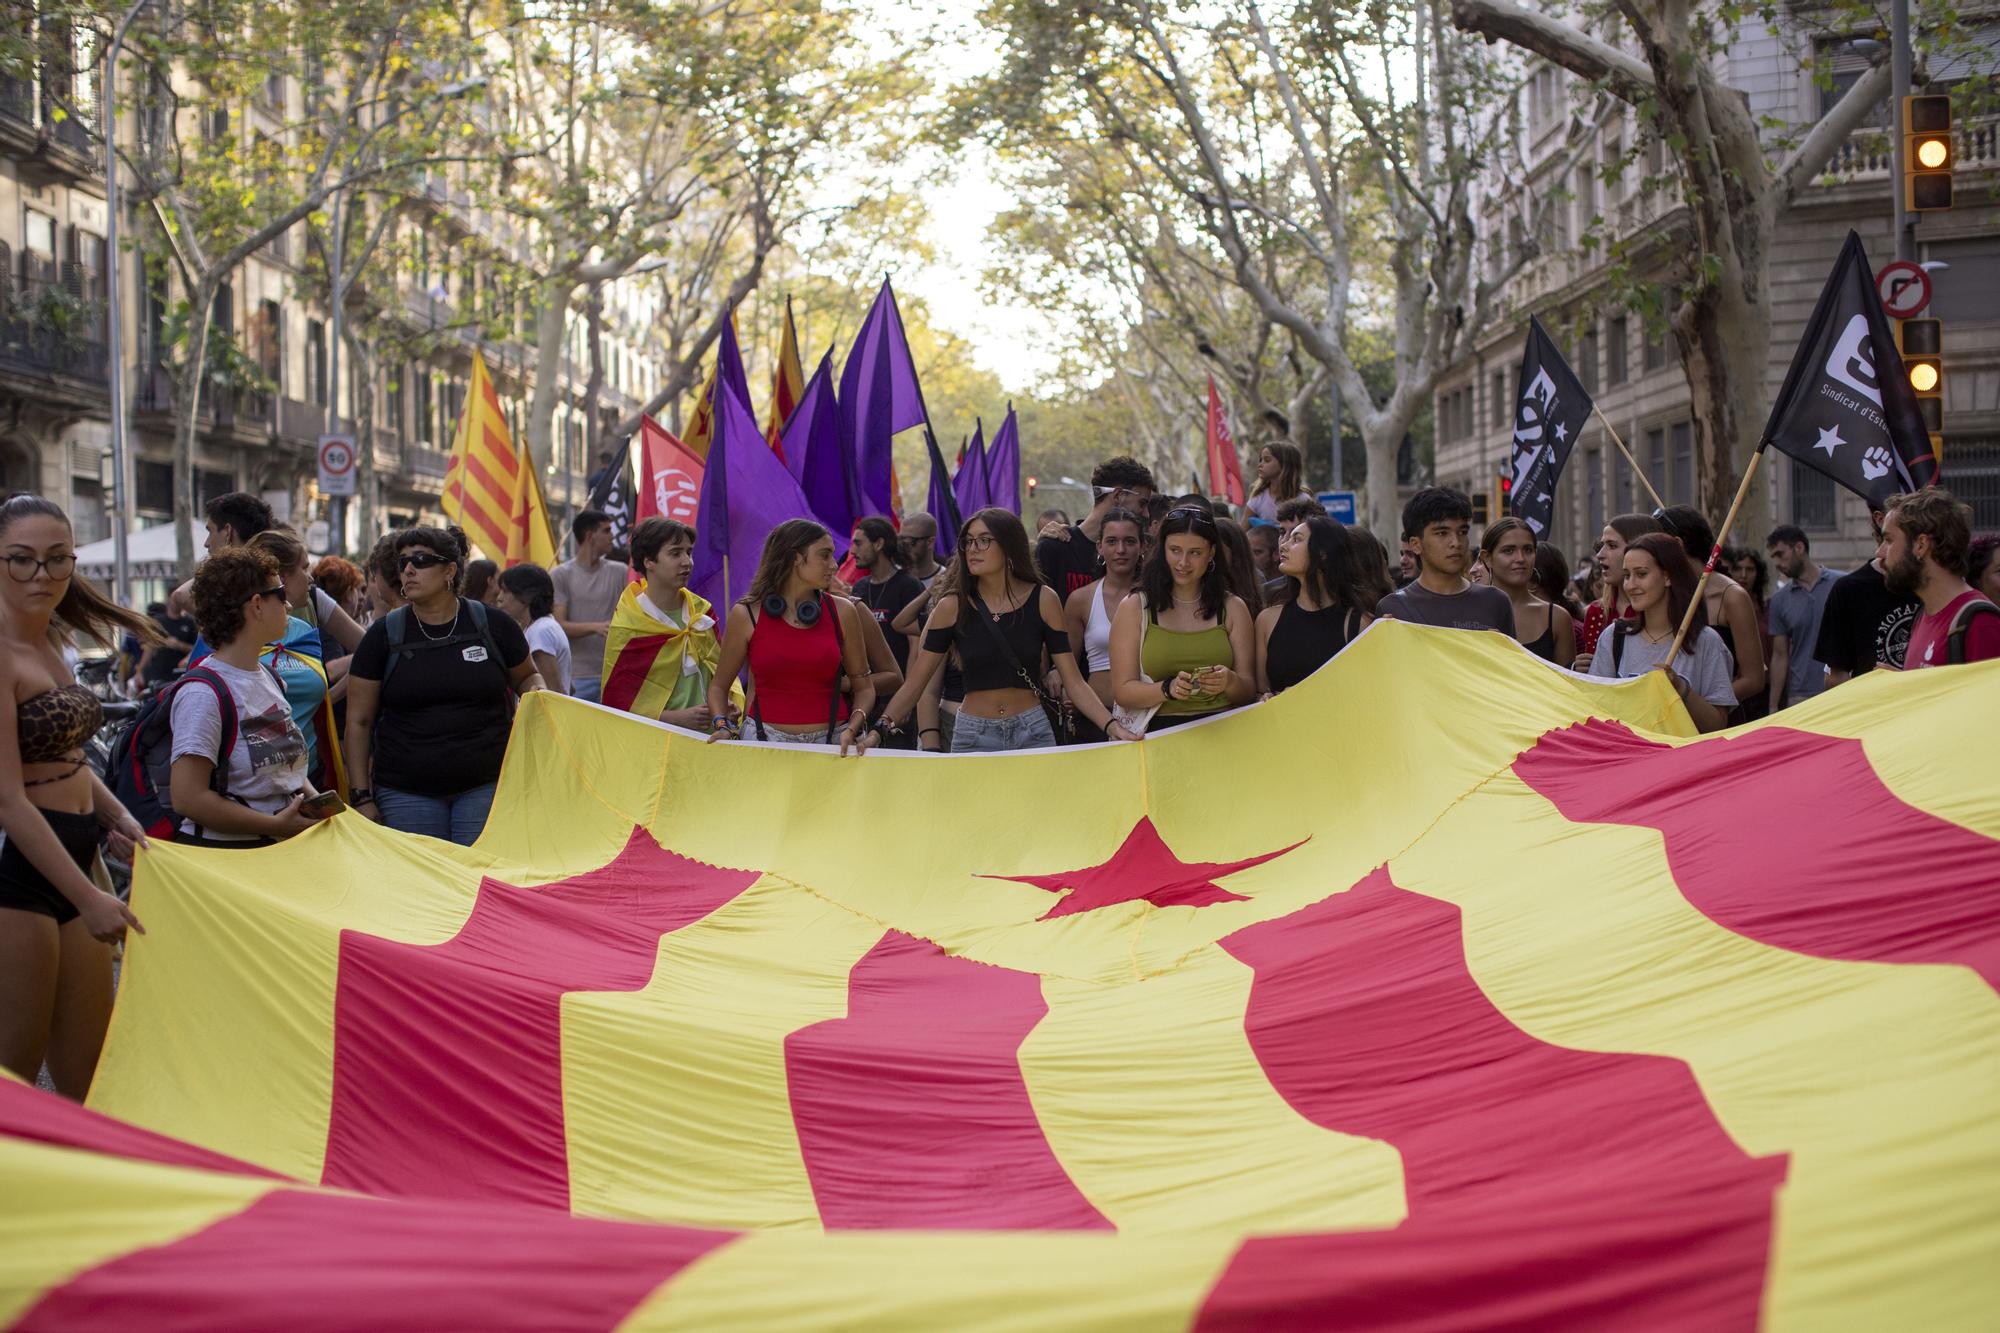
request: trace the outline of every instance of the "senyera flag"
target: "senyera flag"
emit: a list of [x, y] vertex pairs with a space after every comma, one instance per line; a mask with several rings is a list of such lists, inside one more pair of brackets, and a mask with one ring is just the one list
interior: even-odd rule
[[[543, 691], [521, 700], [487, 830], [471, 849], [403, 834], [346, 813], [272, 848], [233, 852], [159, 843], [138, 858], [121, 995], [87, 1110], [0, 1079], [0, 1328], [1107, 1328], [1980, 1330], [2000, 1307], [2000, 910], [2000, 808], [1987, 737], [2000, 733], [2000, 662], [1877, 676], [1716, 736], [1697, 736], [1663, 675], [1616, 683], [1552, 669], [1507, 638], [1387, 621], [1275, 699], [1132, 744], [953, 758], [718, 743]], [[1301, 764], [1285, 783], [1249, 779], [1318, 737], [1341, 737], [1346, 764]], [[776, 462], [747, 412], [724, 418], [711, 476], [738, 452]], [[1812, 820], [1744, 818], [1778, 789]]]
[[805, 381], [791, 299], [787, 296], [781, 341], [773, 375], [770, 413], [766, 428], [766, 438], [772, 449], [783, 459], [782, 433], [785, 425], [804, 397]]
[[468, 394], [456, 429], [440, 504], [448, 519], [462, 527], [479, 548], [506, 567], [530, 561], [547, 567], [555, 562], [556, 546], [545, 501], [531, 462], [515, 448], [482, 354], [475, 348]]
[[1892, 495], [1919, 489], [1935, 481], [1938, 469], [1918, 402], [1903, 372], [1899, 349], [1881, 304], [1865, 249], [1857, 234], [1850, 231], [1810, 318], [1767, 423], [1761, 448], [1770, 445], [1866, 499], [1871, 508], [1882, 509]]
[[1229, 422], [1211, 374], [1208, 378], [1207, 428], [1206, 438], [1208, 473], [1207, 494], [1221, 497], [1231, 504], [1240, 505], [1246, 501], [1240, 458]]
[[1509, 513], [1526, 521], [1538, 539], [1546, 535], [1552, 520], [1555, 489], [1578, 436], [1590, 417], [1594, 403], [1537, 317], [1530, 316], [1528, 338], [1519, 372], [1516, 418], [1509, 468], [1512, 480]]

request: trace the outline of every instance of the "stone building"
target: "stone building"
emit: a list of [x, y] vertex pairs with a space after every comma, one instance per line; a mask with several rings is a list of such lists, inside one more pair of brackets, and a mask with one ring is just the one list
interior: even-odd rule
[[[1435, 473], [1440, 483], [1493, 497], [1510, 451], [1516, 380], [1529, 313], [1540, 316], [1603, 412], [1668, 503], [1693, 502], [1696, 484], [1689, 390], [1670, 339], [1611, 295], [1602, 246], [1588, 252], [1577, 244], [1595, 216], [1643, 256], [1634, 272], [1670, 281], [1662, 237], [1684, 207], [1665, 189], [1646, 191], [1641, 180], [1665, 170], [1659, 144], [1643, 144], [1628, 110], [1601, 126], [1582, 166], [1558, 180], [1572, 109], [1570, 75], [1550, 65], [1527, 65], [1514, 114], [1529, 172], [1520, 180], [1490, 180], [1483, 188], [1493, 216], [1519, 216], [1517, 191], [1561, 193], [1538, 250], [1508, 286], [1504, 309], [1471, 355], [1452, 367], [1435, 389]], [[1917, 259], [1948, 265], [1933, 274], [1946, 351], [1945, 484], [1974, 506], [1978, 527], [2000, 528], [2000, 243], [2000, 123], [1958, 121], [1957, 208], [1921, 216]], [[1774, 395], [1848, 229], [1859, 232], [1877, 269], [1894, 257], [1891, 236], [1892, 180], [1886, 134], [1893, 118], [1886, 101], [1782, 219], [1771, 261], [1772, 345], [1766, 392]], [[1848, 44], [1791, 33], [1767, 34], [1752, 23], [1722, 58], [1724, 81], [1748, 94], [1753, 115], [1796, 128], [1817, 118], [1864, 66]], [[1774, 522], [1794, 522], [1811, 534], [1816, 555], [1838, 569], [1858, 564], [1874, 549], [1861, 500], [1779, 454], [1767, 457], [1774, 512], [1742, 519], [1732, 540], [1759, 545]], [[1653, 507], [1598, 418], [1578, 440], [1561, 483], [1551, 539], [1575, 560], [1590, 550], [1607, 515]], [[1603, 168], [1637, 143], [1641, 153], [1615, 184]], [[1527, 242], [1518, 223], [1490, 231], [1516, 247]], [[1817, 86], [1815, 61], [1833, 70], [1832, 88]], [[1949, 68], [1933, 72], [1949, 87]]]

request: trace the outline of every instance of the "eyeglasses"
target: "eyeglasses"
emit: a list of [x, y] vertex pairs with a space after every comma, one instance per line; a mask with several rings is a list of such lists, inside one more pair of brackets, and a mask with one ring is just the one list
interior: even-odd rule
[[25, 583], [33, 580], [39, 571], [45, 570], [51, 578], [59, 580], [69, 577], [75, 566], [75, 557], [73, 553], [61, 553], [40, 558], [24, 553], [9, 554], [6, 559], [9, 574], [15, 581]]
[[964, 544], [967, 549], [983, 552], [992, 548], [997, 542], [997, 538], [990, 534], [981, 534], [967, 537]]
[[408, 568], [428, 569], [451, 563], [444, 558], [432, 552], [421, 550], [399, 555], [396, 560], [395, 566], [399, 573]]

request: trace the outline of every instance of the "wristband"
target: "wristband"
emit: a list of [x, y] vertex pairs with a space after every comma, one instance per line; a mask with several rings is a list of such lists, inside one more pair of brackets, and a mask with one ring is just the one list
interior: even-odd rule
[[363, 804], [375, 802], [372, 789], [362, 788], [350, 788], [348, 795], [349, 805], [357, 807]]

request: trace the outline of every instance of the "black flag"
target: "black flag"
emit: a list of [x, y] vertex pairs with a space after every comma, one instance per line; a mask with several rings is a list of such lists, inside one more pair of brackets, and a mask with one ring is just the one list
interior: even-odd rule
[[1937, 466], [1915, 396], [1902, 372], [1901, 357], [1879, 299], [1862, 242], [1852, 230], [1812, 314], [1767, 423], [1760, 448], [1769, 445], [1867, 499], [1878, 510], [1895, 494], [1916, 490], [1935, 481]]
[[625, 447], [616, 450], [618, 456], [615, 462], [607, 467], [590, 494], [587, 503], [588, 507], [607, 514], [613, 521], [614, 545], [623, 546], [628, 543], [632, 511], [633, 490], [631, 477], [629, 440]]
[[1593, 410], [1593, 401], [1573, 373], [1549, 334], [1533, 315], [1519, 375], [1516, 418], [1510, 462], [1511, 494], [1510, 512], [1526, 521], [1538, 539], [1546, 535], [1552, 518], [1556, 485], [1576, 440]]

